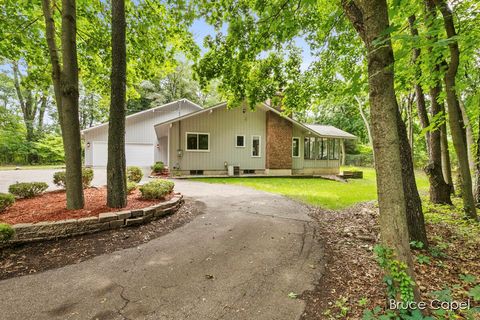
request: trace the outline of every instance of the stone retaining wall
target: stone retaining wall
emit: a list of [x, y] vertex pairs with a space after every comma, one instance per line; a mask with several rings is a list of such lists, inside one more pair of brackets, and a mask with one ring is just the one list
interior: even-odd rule
[[12, 226], [15, 231], [15, 235], [7, 244], [13, 244], [30, 242], [34, 241], [47, 240], [97, 232], [106, 230], [143, 224], [171, 214], [177, 211], [183, 202], [183, 196], [177, 193], [173, 198], [165, 202], [141, 209], [135, 209], [128, 211], [111, 212], [103, 213], [97, 216], [75, 219], [34, 223], [17, 224]]

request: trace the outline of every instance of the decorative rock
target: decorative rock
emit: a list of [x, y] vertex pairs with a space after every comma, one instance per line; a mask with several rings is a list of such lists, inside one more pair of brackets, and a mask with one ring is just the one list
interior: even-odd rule
[[116, 212], [117, 218], [123, 220], [131, 217], [131, 212], [129, 211], [122, 211], [120, 212]]
[[89, 217], [81, 218], [77, 220], [77, 223], [82, 225], [93, 224], [99, 223], [98, 222], [98, 217], [94, 216], [93, 217]]
[[98, 218], [98, 221], [101, 222], [106, 222], [111, 221], [119, 219], [118, 218], [117, 214], [114, 212], [107, 212], [105, 213], [101, 213]]
[[125, 225], [125, 221], [122, 219], [123, 220], [118, 220], [110, 221], [109, 224], [110, 228], [113, 229], [119, 228], [124, 226]]
[[144, 221], [144, 217], [139, 217], [137, 218], [130, 218], [125, 220], [125, 225], [127, 226], [138, 225], [143, 223]]
[[133, 218], [142, 217], [144, 214], [144, 210], [142, 209], [140, 210], [132, 210], [131, 213], [131, 217]]

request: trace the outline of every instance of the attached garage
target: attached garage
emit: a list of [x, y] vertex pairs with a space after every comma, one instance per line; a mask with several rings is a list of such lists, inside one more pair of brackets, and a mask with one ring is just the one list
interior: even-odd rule
[[[126, 165], [131, 166], [150, 167], [154, 162], [154, 153], [155, 147], [153, 144], [125, 143], [126, 161]], [[92, 160], [92, 165], [95, 167], [104, 167], [107, 165], [108, 153], [108, 146], [106, 142], [102, 141], [94, 141], [91, 146]]]

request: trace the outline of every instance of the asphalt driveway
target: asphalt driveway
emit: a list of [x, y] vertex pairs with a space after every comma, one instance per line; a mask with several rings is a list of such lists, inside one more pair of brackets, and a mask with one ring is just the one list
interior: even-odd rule
[[[22, 170], [0, 170], [0, 192], [8, 192], [8, 186], [17, 182], [45, 182], [50, 185], [48, 190], [54, 190], [59, 188], [53, 184], [53, 174], [58, 171], [62, 171], [62, 169], [26, 169]], [[93, 186], [99, 186], [106, 185], [106, 168], [94, 168], [94, 178], [92, 182]], [[150, 170], [148, 168], [144, 168], [144, 181], [148, 175]]]
[[28, 276], [8, 279], [0, 282], [2, 319], [230, 319], [298, 319], [306, 306], [302, 300], [289, 297], [290, 293], [298, 294], [313, 287], [322, 265], [322, 250], [317, 241], [315, 225], [307, 215], [308, 209], [301, 204], [280, 196], [238, 186], [209, 184], [187, 181], [176, 181], [176, 189], [203, 207], [203, 213], [188, 224], [168, 234], [137, 247], [106, 254], [77, 264]]

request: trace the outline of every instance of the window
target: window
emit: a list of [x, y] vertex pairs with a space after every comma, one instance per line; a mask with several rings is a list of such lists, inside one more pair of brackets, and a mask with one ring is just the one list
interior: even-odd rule
[[252, 136], [252, 147], [251, 156], [254, 157], [260, 157], [260, 149], [261, 145], [260, 136]]
[[300, 138], [296, 137], [295, 136], [292, 140], [292, 157], [300, 157], [300, 147], [299, 142], [300, 144]]
[[209, 133], [191, 133], [187, 132], [186, 135], [186, 150], [189, 151], [209, 151]]
[[317, 159], [322, 160], [327, 160], [328, 158], [327, 149], [327, 139], [325, 138], [317, 138], [319, 142], [319, 150]]
[[328, 143], [329, 145], [328, 152], [330, 161], [331, 160], [338, 160], [339, 158], [339, 140], [337, 139], [329, 139]]
[[236, 147], [245, 147], [245, 135], [236, 135], [235, 144]]
[[315, 159], [315, 145], [316, 145], [314, 137], [305, 137], [304, 140], [304, 159]]

